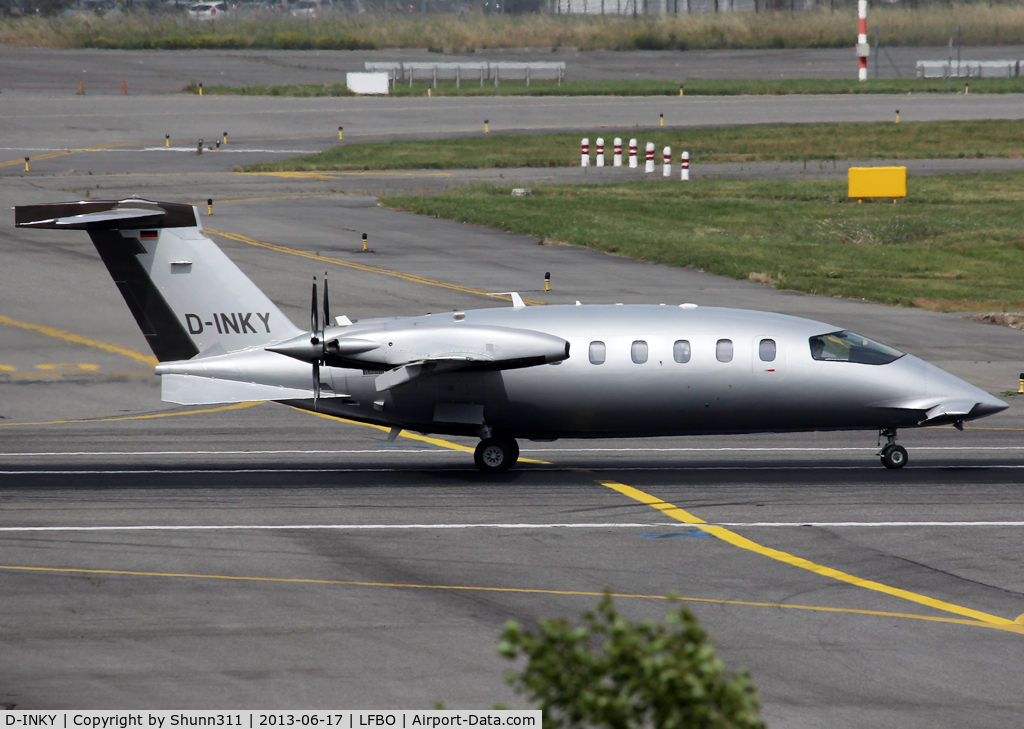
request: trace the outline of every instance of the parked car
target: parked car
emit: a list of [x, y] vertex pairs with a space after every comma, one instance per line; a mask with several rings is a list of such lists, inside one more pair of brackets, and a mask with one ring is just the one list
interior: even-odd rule
[[331, 9], [331, 3], [324, 0], [299, 0], [290, 6], [290, 14], [292, 17], [305, 18], [316, 18], [320, 17], [327, 11]]
[[188, 14], [190, 18], [201, 21], [213, 21], [219, 18], [223, 19], [227, 17], [229, 10], [228, 2], [221, 0], [216, 2], [205, 2], [197, 3], [188, 8]]
[[0, 17], [21, 17], [33, 14], [33, 11], [27, 2], [23, 0], [0, 0]]
[[290, 6], [290, 16], [300, 18], [316, 18], [319, 14], [319, 4], [314, 0], [299, 0]]

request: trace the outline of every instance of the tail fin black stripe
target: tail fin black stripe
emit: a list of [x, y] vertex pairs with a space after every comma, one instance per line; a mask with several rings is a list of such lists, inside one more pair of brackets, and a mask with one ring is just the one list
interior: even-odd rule
[[199, 353], [197, 348], [137, 257], [139, 253], [145, 252], [138, 240], [124, 237], [119, 231], [94, 231], [88, 232], [100, 256], [121, 293], [154, 354], [159, 361], [187, 360]]

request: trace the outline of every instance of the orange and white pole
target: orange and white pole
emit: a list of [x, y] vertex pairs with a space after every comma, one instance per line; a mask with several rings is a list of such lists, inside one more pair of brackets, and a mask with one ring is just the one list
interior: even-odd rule
[[604, 144], [604, 138], [597, 138], [596, 143], [596, 167], [605, 167]]
[[581, 167], [590, 167], [589, 142], [589, 138], [583, 138], [581, 144]]
[[637, 140], [634, 138], [629, 140], [629, 168], [638, 168], [637, 149]]
[[858, 73], [858, 77], [859, 81], [866, 81], [868, 77], [867, 64], [867, 60], [869, 52], [869, 47], [867, 37], [867, 0], [858, 0], [858, 22], [859, 24], [857, 46], [858, 64], [859, 68]]
[[622, 167], [622, 139], [617, 136], [614, 141], [613, 167]]

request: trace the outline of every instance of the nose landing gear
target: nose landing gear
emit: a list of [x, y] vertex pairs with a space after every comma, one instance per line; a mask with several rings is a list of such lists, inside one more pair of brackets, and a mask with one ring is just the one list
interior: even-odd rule
[[906, 465], [908, 458], [907, 450], [903, 447], [895, 443], [896, 437], [896, 429], [884, 429], [879, 431], [879, 442], [883, 436], [887, 438], [887, 443], [876, 455], [880, 456], [882, 464], [889, 469], [901, 469]]
[[479, 442], [474, 453], [474, 460], [479, 470], [485, 473], [495, 473], [507, 470], [517, 462], [519, 455], [519, 447], [515, 439], [499, 437], [486, 437]]

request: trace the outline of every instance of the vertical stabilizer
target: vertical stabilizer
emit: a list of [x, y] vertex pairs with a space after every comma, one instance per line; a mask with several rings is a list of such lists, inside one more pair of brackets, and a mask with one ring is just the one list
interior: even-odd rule
[[231, 352], [290, 338], [302, 333], [270, 300], [203, 232], [197, 212], [192, 206], [133, 198], [120, 201], [95, 201], [15, 207], [17, 227], [31, 227], [86, 230], [158, 360], [167, 361], [190, 359], [201, 352]]

